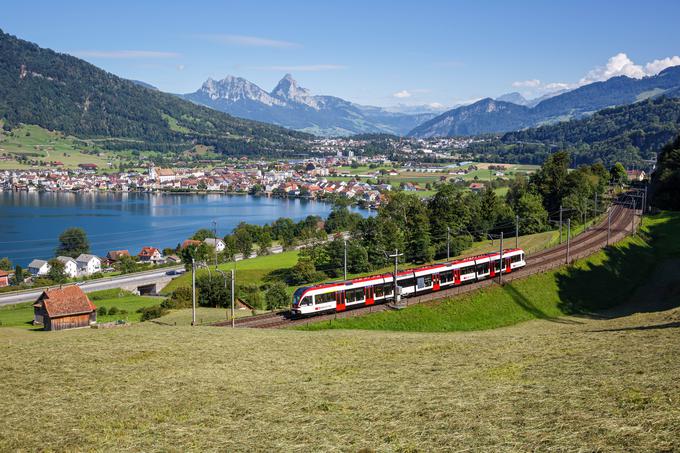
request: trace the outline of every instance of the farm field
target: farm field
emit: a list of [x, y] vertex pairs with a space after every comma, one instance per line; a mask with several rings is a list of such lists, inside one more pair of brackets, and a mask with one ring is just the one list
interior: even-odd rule
[[[679, 310], [675, 310], [608, 319], [572, 318], [533, 320], [516, 326], [478, 332], [424, 333], [365, 331], [271, 331], [201, 327], [168, 327], [145, 322], [125, 329], [36, 332], [13, 328], [0, 329], [0, 346], [4, 358], [0, 373], [0, 391], [3, 395], [3, 416], [0, 422], [0, 443], [4, 450], [123, 450], [146, 451], [212, 450], [297, 451], [431, 451], [444, 449], [499, 450], [592, 450], [674, 451], [678, 445], [680, 374]], [[77, 394], [78, 404], [64, 404]], [[305, 344], [303, 355], [295, 345]]]

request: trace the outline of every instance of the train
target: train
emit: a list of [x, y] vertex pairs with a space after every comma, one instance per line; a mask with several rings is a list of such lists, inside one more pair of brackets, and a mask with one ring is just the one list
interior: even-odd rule
[[[509, 249], [502, 252], [503, 266], [500, 265], [501, 252], [484, 254], [410, 269], [397, 272], [397, 295], [401, 297], [411, 297], [438, 291], [473, 282], [496, 277], [499, 272], [506, 274], [520, 269], [526, 265], [524, 249]], [[394, 301], [394, 273], [386, 273], [336, 282], [325, 283], [297, 288], [293, 295], [291, 310], [291, 317], [301, 317], [332, 312], [341, 312], [349, 309]]]

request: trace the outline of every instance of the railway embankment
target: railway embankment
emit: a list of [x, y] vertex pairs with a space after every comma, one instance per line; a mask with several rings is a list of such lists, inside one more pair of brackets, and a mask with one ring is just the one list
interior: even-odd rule
[[399, 311], [383, 311], [364, 316], [325, 320], [297, 327], [308, 330], [339, 329], [356, 329], [435, 332], [481, 330], [506, 326], [534, 319], [543, 319], [558, 323], [576, 323], [579, 317], [614, 317], [633, 313], [671, 308], [680, 302], [680, 285], [674, 272], [680, 260], [680, 243], [677, 239], [680, 229], [680, 213], [663, 213], [645, 218], [636, 235], [626, 237], [619, 242], [566, 265], [508, 282], [503, 285], [490, 284], [479, 290], [458, 296], [418, 304]]

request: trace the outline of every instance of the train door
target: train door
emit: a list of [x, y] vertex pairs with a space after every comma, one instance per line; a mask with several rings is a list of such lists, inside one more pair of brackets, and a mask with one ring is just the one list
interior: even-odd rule
[[436, 273], [432, 275], [432, 279], [433, 291], [438, 291], [440, 288], [440, 275], [437, 273]]
[[505, 258], [505, 272], [508, 273], [512, 272], [511, 264], [512, 262], [512, 258]]
[[496, 273], [495, 270], [495, 266], [494, 261], [490, 260], [488, 264], [489, 264], [489, 270], [490, 274], [488, 275], [492, 278], [495, 277]]
[[375, 300], [374, 297], [374, 287], [372, 286], [368, 286], [366, 287], [365, 288], [365, 304], [368, 305], [373, 305]]
[[459, 285], [461, 282], [461, 270], [459, 269], [454, 269], [453, 271], [454, 279], [454, 283], [455, 285]]
[[337, 291], [336, 294], [336, 311], [341, 312], [339, 311], [343, 311], [346, 309], [345, 298], [345, 291]]

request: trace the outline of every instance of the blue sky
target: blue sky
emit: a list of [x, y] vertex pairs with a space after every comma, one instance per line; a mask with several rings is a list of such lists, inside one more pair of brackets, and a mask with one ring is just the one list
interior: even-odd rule
[[208, 76], [217, 79], [229, 74], [245, 77], [269, 91], [287, 71], [314, 94], [330, 94], [365, 104], [380, 105], [437, 103], [447, 105], [518, 90], [531, 97], [564, 86], [573, 86], [619, 74], [642, 76], [679, 62], [680, 38], [677, 32], [680, 2], [674, 1], [407, 1], [209, 1], [175, 2], [167, 1], [61, 2], [28, 0], [5, 2], [0, 17], [0, 27], [7, 32], [47, 47], [79, 56], [122, 77], [146, 81], [167, 92], [194, 92]]

